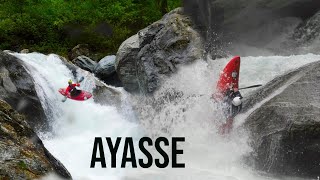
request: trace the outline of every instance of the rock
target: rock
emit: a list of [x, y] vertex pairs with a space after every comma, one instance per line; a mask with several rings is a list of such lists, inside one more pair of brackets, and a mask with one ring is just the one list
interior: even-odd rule
[[[320, 148], [319, 144], [320, 134], [320, 119], [319, 92], [320, 86], [319, 82], [320, 66], [320, 62], [315, 62], [284, 75], [277, 78], [265, 85], [266, 86], [247, 98], [250, 99], [244, 103], [244, 111], [250, 114], [247, 118], [244, 125], [251, 134], [251, 143], [254, 150], [250, 159], [253, 166], [260, 170], [279, 175], [294, 176], [298, 176], [306, 178], [315, 178], [320, 175]], [[255, 105], [258, 108], [254, 110]], [[254, 111], [250, 112], [252, 108]]]
[[89, 49], [89, 45], [87, 44], [79, 44], [73, 48], [69, 53], [68, 56], [69, 60], [72, 60], [78, 57], [79, 56], [85, 56], [89, 57], [90, 55]]
[[125, 89], [130, 92], [137, 92], [152, 93], [161, 84], [161, 80], [164, 76], [175, 72], [178, 64], [187, 64], [201, 58], [202, 54], [201, 42], [199, 34], [191, 27], [192, 24], [190, 19], [184, 15], [181, 8], [177, 8], [164, 16], [162, 19], [142, 30], [122, 43], [117, 53], [115, 66], [118, 75]]
[[72, 73], [74, 79], [77, 79], [78, 78], [77, 73], [77, 69], [79, 69], [79, 67], [75, 65], [71, 62], [66, 59], [65, 57], [59, 56], [59, 57], [62, 62]]
[[294, 44], [297, 48], [306, 47], [308, 51], [309, 52], [314, 53], [318, 53], [320, 50], [319, 44], [320, 42], [320, 12], [319, 10], [316, 14], [306, 21], [300, 24], [295, 30], [295, 31], [292, 36], [292, 41], [290, 41], [292, 47]]
[[14, 51], [10, 50], [3, 50], [3, 52], [8, 53], [16, 53]]
[[117, 53], [115, 67], [118, 75], [125, 89], [129, 91], [133, 91], [138, 90], [138, 80], [136, 76], [136, 67], [137, 55], [139, 51], [139, 36], [136, 34], [124, 41], [120, 46]]
[[107, 86], [99, 81], [97, 80], [95, 80], [95, 89], [94, 87], [93, 93], [94, 101], [99, 104], [104, 105], [110, 105], [118, 107], [116, 108], [122, 108], [120, 107], [121, 103], [121, 99], [122, 93], [118, 90], [114, 88]]
[[116, 56], [112, 55], [113, 56], [107, 56], [100, 60], [99, 63], [97, 63], [94, 69], [94, 72], [97, 76], [98, 77], [102, 79], [108, 77], [114, 73], [115, 73], [115, 60]]
[[4, 100], [9, 103], [12, 107], [20, 113], [25, 115], [28, 122], [33, 129], [45, 131], [49, 127], [49, 123], [47, 121], [44, 110], [38, 97], [36, 92], [33, 78], [29, 74], [24, 67], [25, 67], [24, 63], [16, 57], [4, 52], [0, 51], [0, 99]]
[[112, 55], [113, 56], [107, 56], [100, 60], [97, 64], [94, 69], [94, 73], [99, 79], [103, 80], [106, 84], [115, 86], [117, 87], [122, 86], [121, 82], [115, 70], [115, 60], [116, 56]]
[[103, 82], [109, 85], [111, 85], [115, 87], [121, 87], [123, 86], [122, 83], [119, 78], [116, 72], [114, 72], [114, 73], [109, 76], [109, 77], [101, 79]]
[[29, 49], [24, 49], [19, 52], [21, 53], [29, 53]]
[[21, 115], [14, 111], [11, 106], [4, 101], [0, 100], [0, 153], [0, 179], [37, 179], [42, 177], [50, 173], [54, 173], [58, 175], [62, 178], [71, 179], [71, 175], [61, 163], [51, 155], [49, 151], [45, 148], [42, 142], [37, 135], [31, 128], [26, 121], [24, 116]]
[[[200, 33], [202, 37], [205, 41], [205, 52], [211, 54], [214, 58], [218, 57], [225, 56], [225, 53], [218, 52], [221, 48], [223, 41], [221, 38], [221, 34], [222, 24], [224, 21], [224, 8], [216, 3], [220, 1], [200, 0], [183, 0], [185, 14], [189, 15], [192, 19], [194, 28]], [[232, 6], [237, 2], [231, 2]], [[228, 9], [229, 12], [233, 9]]]
[[2, 84], [5, 90], [10, 93], [17, 93], [17, 89], [8, 75], [9, 75], [9, 71], [3, 67], [0, 70], [1, 77], [2, 81]]
[[[292, 33], [296, 26], [301, 22], [311, 17], [320, 10], [320, 1], [316, 0], [295, 0], [291, 1], [279, 0], [248, 0], [244, 1], [232, 0], [217, 0], [213, 1], [209, 0], [184, 0], [184, 6], [186, 13], [191, 16], [197, 29], [199, 29], [203, 38], [207, 40], [207, 49], [212, 51], [216, 54], [221, 54], [219, 51], [225, 46], [230, 47], [231, 53], [235, 53], [240, 54], [248, 48], [246, 46], [262, 48], [278, 53], [282, 53], [282, 49], [286, 54], [286, 47], [279, 46], [282, 42], [286, 41], [288, 34]], [[239, 51], [239, 46], [244, 46], [242, 51]]]
[[94, 67], [95, 67], [97, 63], [89, 58], [85, 56], [78, 56], [77, 58], [73, 59], [72, 63], [73, 62], [76, 65], [82, 69], [86, 70], [90, 72], [93, 72], [94, 71]]

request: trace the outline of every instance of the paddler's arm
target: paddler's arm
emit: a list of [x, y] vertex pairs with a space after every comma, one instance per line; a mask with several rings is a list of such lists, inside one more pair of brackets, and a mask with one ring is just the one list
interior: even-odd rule
[[237, 91], [233, 92], [235, 93], [235, 97], [240, 97], [241, 100], [243, 98], [240, 92], [240, 90], [239, 92], [237, 88]]
[[72, 87], [68, 86], [65, 91], [66, 92], [70, 92], [71, 88]]

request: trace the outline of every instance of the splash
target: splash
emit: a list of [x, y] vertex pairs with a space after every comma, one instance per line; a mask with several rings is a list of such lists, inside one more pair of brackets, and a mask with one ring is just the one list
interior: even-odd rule
[[[58, 92], [59, 88], [67, 86], [67, 81], [73, 77], [72, 73], [63, 63], [59, 56], [51, 54], [47, 56], [39, 53], [32, 53], [30, 54], [13, 54], [25, 62], [27, 68], [35, 81], [37, 93], [45, 110], [50, 113], [45, 114], [49, 117], [52, 128], [52, 132], [48, 133], [43, 133], [40, 135], [47, 149], [58, 159], [62, 162], [72, 175], [74, 179], [90, 179], [94, 180], [101, 179], [120, 179], [123, 175], [125, 170], [119, 169], [104, 169], [98, 168], [92, 169], [90, 166], [94, 137], [134, 137], [142, 135], [138, 124], [133, 120], [128, 119], [129, 117], [122, 114], [118, 111], [116, 107], [99, 105], [92, 99], [82, 102], [67, 100], [64, 104], [60, 101], [64, 98]], [[81, 88], [91, 92], [94, 87], [95, 77], [85, 71], [78, 71], [79, 78], [84, 75], [85, 79], [81, 84]], [[125, 107], [130, 112], [130, 108], [125, 102], [121, 107]], [[121, 143], [119, 147], [124, 147]], [[110, 163], [109, 156], [107, 162]]]
[[[49, 151], [65, 165], [75, 179], [124, 179], [128, 180], [145, 179], [175, 179], [253, 180], [276, 179], [265, 176], [244, 164], [243, 157], [249, 154], [252, 150], [248, 143], [250, 139], [247, 132], [240, 128], [241, 123], [245, 120], [245, 116], [237, 118], [235, 130], [228, 137], [222, 137], [216, 133], [216, 129], [224, 120], [219, 108], [209, 98], [214, 91], [216, 82], [220, 72], [230, 58], [205, 61], [200, 60], [193, 64], [178, 68], [178, 73], [163, 81], [161, 88], [151, 97], [132, 95], [127, 94], [123, 89], [119, 90], [122, 95], [121, 111], [114, 106], [97, 104], [92, 99], [82, 102], [68, 100], [64, 103], [61, 102], [62, 97], [57, 91], [60, 87], [65, 87], [72, 74], [57, 55], [44, 55], [36, 53], [30, 54], [14, 54], [23, 60], [35, 81], [38, 95], [50, 118], [53, 131], [50, 135], [44, 133], [41, 137]], [[153, 138], [163, 136], [169, 139], [173, 136], [182, 136], [186, 138], [186, 142], [177, 148], [184, 150], [184, 154], [178, 156], [178, 161], [187, 164], [185, 169], [174, 169], [170, 168], [160, 169], [153, 167], [146, 169], [102, 169], [98, 168], [90, 169], [90, 161], [92, 153], [93, 141], [95, 136], [102, 137], [133, 137], [137, 139], [142, 136], [149, 136]], [[264, 84], [289, 70], [297, 68], [303, 65], [320, 59], [320, 55], [306, 54], [308, 55], [289, 56], [243, 57], [240, 72], [240, 87], [258, 84]], [[95, 87], [95, 77], [83, 70], [77, 73], [86, 77], [81, 87], [89, 91]], [[241, 94], [245, 97], [254, 90], [243, 90]], [[152, 155], [156, 158], [160, 156], [157, 152], [152, 151]], [[166, 152], [172, 147], [167, 147]], [[110, 162], [109, 156], [106, 163]]]

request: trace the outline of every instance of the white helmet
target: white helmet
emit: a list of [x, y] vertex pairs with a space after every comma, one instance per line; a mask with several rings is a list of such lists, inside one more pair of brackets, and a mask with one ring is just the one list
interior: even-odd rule
[[237, 106], [241, 105], [242, 101], [241, 103], [240, 97], [236, 97], [232, 100], [232, 104], [235, 106]]

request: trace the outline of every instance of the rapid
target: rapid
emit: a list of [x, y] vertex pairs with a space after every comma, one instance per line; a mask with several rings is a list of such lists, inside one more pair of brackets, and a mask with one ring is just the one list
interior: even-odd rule
[[[127, 109], [124, 111], [114, 105], [100, 105], [92, 99], [83, 102], [73, 101], [69, 99], [64, 103], [60, 102], [63, 98], [57, 89], [67, 87], [67, 81], [73, 77], [72, 73], [57, 55], [52, 54], [48, 55], [37, 53], [21, 54], [15, 53], [13, 54], [24, 62], [28, 71], [35, 81], [37, 93], [46, 112], [47, 117], [52, 128], [51, 132], [37, 132], [45, 146], [56, 158], [61, 161], [75, 180], [122, 179], [132, 180], [143, 179], [175, 179], [252, 180], [275, 179], [256, 171], [244, 163], [244, 159], [252, 150], [249, 144], [249, 137], [247, 132], [240, 127], [245, 120], [245, 116], [236, 119], [235, 130], [227, 137], [222, 137], [217, 134], [217, 126], [224, 121], [219, 108], [210, 99], [220, 72], [230, 58], [226, 58], [214, 60], [199, 60], [195, 63], [178, 68], [178, 72], [165, 80], [160, 88], [154, 95], [157, 108], [149, 104], [150, 100], [146, 96], [136, 95], [130, 95], [121, 88], [113, 88], [121, 92], [121, 107]], [[137, 169], [130, 168], [120, 169], [102, 168], [98, 165], [94, 168], [90, 168], [94, 137], [133, 137], [135, 144], [142, 136], [148, 136], [155, 138], [159, 136], [172, 137], [180, 136], [185, 138], [185, 142], [180, 144], [178, 149], [183, 149], [184, 153], [178, 156], [178, 162], [184, 162], [187, 168], [179, 169], [172, 168], [160, 169], [154, 166], [148, 169], [137, 168]], [[312, 62], [320, 60], [320, 55], [307, 54], [291, 56], [281, 56], [241, 57], [240, 87], [258, 84], [265, 84], [277, 76]], [[85, 79], [81, 84], [81, 89], [92, 92], [95, 87], [96, 77], [85, 71], [77, 70], [78, 78], [84, 75]], [[242, 90], [244, 98], [253, 91], [258, 89]], [[122, 150], [119, 149], [117, 162], [121, 160]], [[110, 167], [110, 156], [106, 156], [107, 167]], [[167, 98], [168, 94], [180, 97], [171, 99]], [[156, 151], [151, 151], [155, 158], [159, 156]], [[105, 154], [108, 155], [108, 148], [105, 146]], [[135, 152], [140, 156], [138, 147]], [[122, 142], [119, 148], [123, 148]]]

